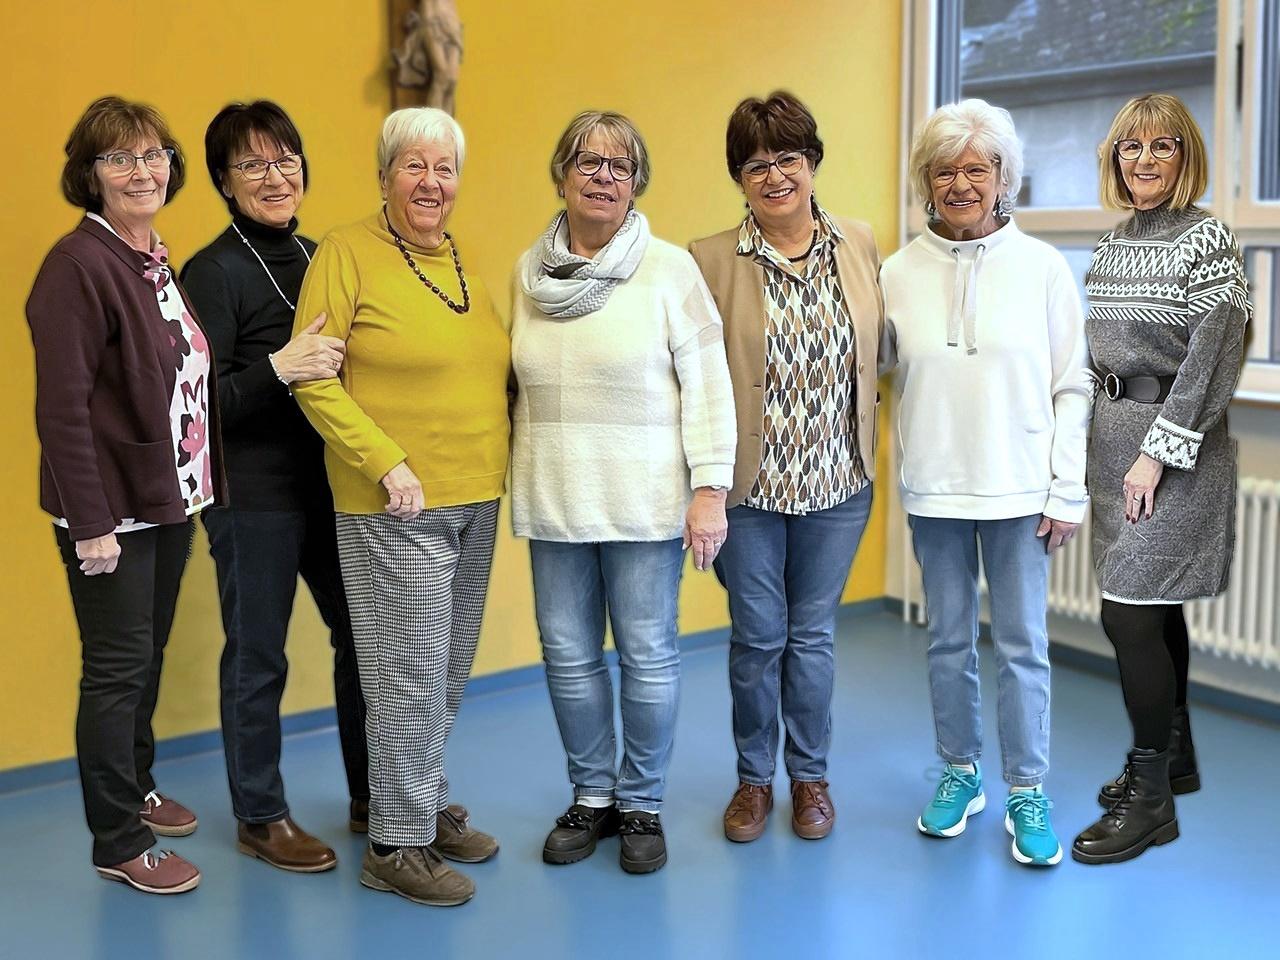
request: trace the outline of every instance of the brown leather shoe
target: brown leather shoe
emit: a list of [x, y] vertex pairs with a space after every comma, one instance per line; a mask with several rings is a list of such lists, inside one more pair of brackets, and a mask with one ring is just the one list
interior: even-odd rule
[[768, 815], [773, 806], [772, 785], [758, 785], [741, 782], [726, 809], [723, 817], [725, 837], [732, 841], [742, 843], [756, 840], [762, 835], [766, 827]]
[[354, 833], [367, 835], [369, 827], [369, 799], [352, 799], [349, 808], [349, 830]]
[[469, 824], [469, 815], [465, 808], [459, 805], [450, 805], [437, 814], [437, 829], [435, 841], [431, 845], [441, 856], [457, 862], [474, 863], [486, 861], [496, 855], [500, 846], [493, 836], [472, 829]]
[[199, 871], [193, 864], [170, 851], [162, 851], [153, 849], [125, 862], [109, 867], [96, 867], [98, 874], [106, 879], [122, 882], [139, 891], [154, 894], [176, 894], [194, 889], [199, 883], [201, 876]]
[[791, 786], [793, 811], [792, 826], [795, 833], [803, 839], [820, 839], [826, 837], [834, 827], [836, 814], [828, 790], [828, 783], [824, 781], [792, 781]]
[[142, 822], [158, 835], [172, 837], [188, 836], [196, 830], [198, 822], [195, 814], [183, 805], [153, 790], [144, 799], [144, 805], [139, 814]]
[[474, 883], [467, 877], [448, 866], [431, 847], [402, 847], [385, 857], [379, 856], [370, 846], [365, 852], [360, 879], [360, 884], [375, 890], [391, 892], [414, 902], [428, 905], [449, 906], [459, 905], [471, 899], [475, 891]]
[[330, 847], [298, 826], [288, 815], [279, 820], [265, 823], [237, 823], [237, 847], [240, 852], [259, 859], [283, 870], [301, 873], [316, 873], [333, 869], [337, 864], [336, 854]]

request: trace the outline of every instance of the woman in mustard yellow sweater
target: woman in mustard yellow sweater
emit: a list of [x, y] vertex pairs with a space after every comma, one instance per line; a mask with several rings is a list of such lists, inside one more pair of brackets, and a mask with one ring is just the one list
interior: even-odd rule
[[291, 385], [304, 414], [326, 441], [326, 467], [335, 502], [340, 557], [368, 716], [370, 839], [360, 878], [364, 885], [433, 905], [454, 905], [471, 899], [475, 885], [440, 859], [477, 863], [497, 853], [494, 838], [470, 829], [465, 808], [448, 804], [443, 752], [472, 665], [487, 588], [509, 451], [508, 381], [510, 366], [509, 332], [485, 290], [463, 272], [458, 250], [445, 228], [457, 194], [464, 153], [463, 131], [447, 113], [427, 107], [393, 112], [384, 123], [377, 155], [384, 206], [374, 217], [333, 231], [321, 242], [305, 278], [297, 318], [327, 317], [321, 333], [346, 340], [346, 356], [332, 378]]

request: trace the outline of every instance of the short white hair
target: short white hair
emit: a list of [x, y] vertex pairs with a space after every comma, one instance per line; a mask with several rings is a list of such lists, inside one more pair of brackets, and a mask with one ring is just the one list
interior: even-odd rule
[[916, 131], [910, 153], [909, 166], [912, 185], [919, 199], [928, 207], [932, 197], [932, 179], [930, 171], [938, 165], [952, 162], [970, 148], [994, 161], [998, 159], [1004, 211], [1012, 211], [1021, 187], [1023, 166], [1023, 152], [1009, 111], [992, 105], [980, 99], [967, 99], [957, 103], [944, 105], [933, 112]]
[[430, 107], [407, 107], [392, 112], [384, 121], [379, 139], [377, 155], [379, 172], [386, 175], [398, 155], [409, 145], [420, 142], [435, 144], [451, 143], [454, 148], [456, 172], [461, 174], [465, 153], [465, 140], [462, 129], [455, 119], [445, 111]]

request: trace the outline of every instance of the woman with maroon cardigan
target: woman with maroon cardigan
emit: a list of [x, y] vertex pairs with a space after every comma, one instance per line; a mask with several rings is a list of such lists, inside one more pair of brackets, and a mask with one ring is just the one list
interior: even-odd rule
[[195, 866], [175, 854], [153, 850], [156, 834], [182, 837], [196, 828], [195, 814], [157, 791], [150, 769], [155, 754], [151, 727], [163, 657], [191, 540], [194, 514], [224, 497], [212, 360], [207, 338], [167, 262], [167, 252], [152, 228], [154, 217], [184, 183], [184, 158], [161, 116], [151, 107], [107, 96], [91, 104], [68, 138], [61, 187], [67, 200], [87, 212], [76, 228], [57, 243], [42, 264], [26, 307], [36, 359], [36, 423], [41, 445], [40, 504], [54, 519], [54, 533], [66, 570], [82, 643], [82, 672], [75, 738], [86, 814], [93, 841], [93, 861], [100, 875], [149, 893], [177, 893], [194, 888], [201, 877]]

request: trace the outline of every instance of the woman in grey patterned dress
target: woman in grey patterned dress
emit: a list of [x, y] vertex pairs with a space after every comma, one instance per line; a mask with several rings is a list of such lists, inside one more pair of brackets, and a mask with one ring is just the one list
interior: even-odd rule
[[1228, 434], [1226, 412], [1239, 375], [1250, 309], [1239, 248], [1229, 228], [1195, 205], [1208, 184], [1207, 157], [1201, 132], [1177, 97], [1155, 94], [1132, 99], [1119, 113], [1100, 152], [1101, 195], [1106, 207], [1133, 210], [1132, 216], [1099, 241], [1085, 282], [1090, 303], [1087, 325], [1093, 367], [1101, 388], [1096, 395], [1087, 476], [1093, 508], [1093, 556], [1102, 594], [1102, 625], [1115, 650], [1134, 739], [1124, 773], [1104, 786], [1099, 797], [1108, 813], [1076, 838], [1072, 857], [1084, 863], [1120, 862], [1179, 836], [1172, 794], [1195, 791], [1199, 784], [1186, 707], [1188, 636], [1181, 603], [1221, 593], [1227, 582], [1234, 537], [1235, 444]]

